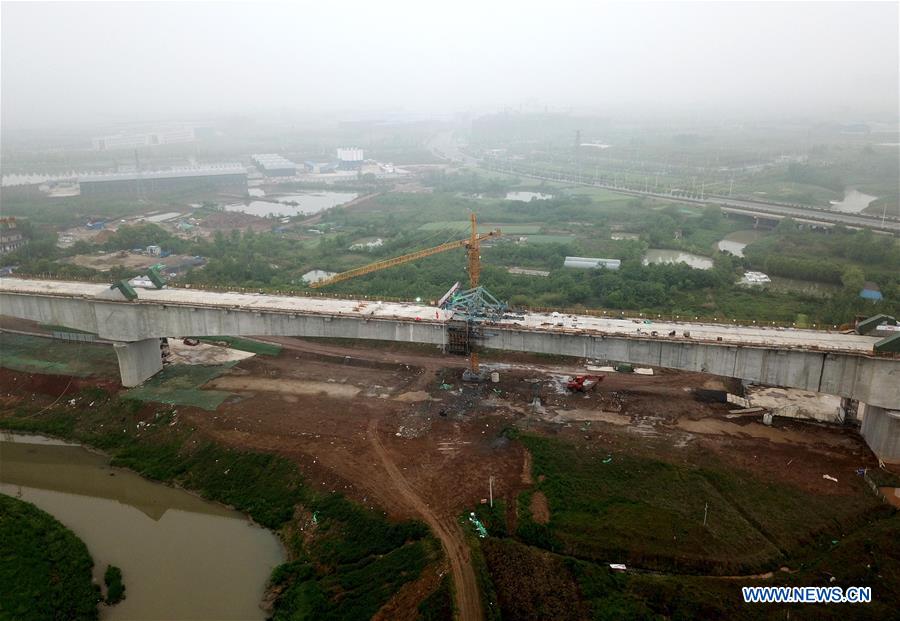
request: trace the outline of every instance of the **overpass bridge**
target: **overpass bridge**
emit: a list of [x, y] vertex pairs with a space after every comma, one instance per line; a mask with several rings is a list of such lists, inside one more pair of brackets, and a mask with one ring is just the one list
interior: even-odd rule
[[[481, 348], [565, 355], [708, 373], [757, 383], [832, 394], [866, 403], [866, 421], [887, 420], [880, 435], [891, 440], [885, 454], [900, 461], [900, 412], [896, 416], [888, 410], [900, 410], [900, 358], [873, 354], [873, 346], [878, 337], [824, 331], [738, 326], [711, 323], [663, 322], [538, 313], [531, 313], [485, 324], [477, 338]], [[88, 331], [115, 342], [123, 386], [136, 386], [160, 370], [159, 338], [170, 336], [284, 336], [368, 339], [431, 344], [447, 349], [458, 324], [449, 311], [428, 305], [230, 292], [224, 293], [177, 288], [139, 290], [138, 300], [128, 301], [118, 291], [97, 283], [1, 278], [0, 283], [0, 314]]]

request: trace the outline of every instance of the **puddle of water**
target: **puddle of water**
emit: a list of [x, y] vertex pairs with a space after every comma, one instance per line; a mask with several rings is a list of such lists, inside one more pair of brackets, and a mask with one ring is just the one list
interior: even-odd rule
[[529, 202], [533, 200], [548, 200], [553, 198], [553, 195], [526, 191], [515, 191], [506, 193], [506, 200], [511, 200]]
[[225, 207], [226, 211], [240, 212], [261, 217], [275, 216], [286, 217], [300, 215], [310, 215], [354, 200], [359, 195], [355, 193], [341, 192], [327, 192], [303, 193], [274, 197], [270, 200], [279, 202], [261, 201], [253, 201], [228, 205]]
[[743, 230], [730, 233], [717, 243], [717, 247], [719, 251], [728, 252], [739, 257], [744, 257], [743, 250], [747, 245], [760, 238], [764, 234], [760, 231], [752, 230]]
[[643, 265], [658, 264], [685, 263], [691, 267], [697, 269], [707, 270], [713, 268], [713, 260], [709, 258], [677, 250], [659, 249], [648, 249], [643, 258]]
[[147, 480], [130, 471], [109, 467], [107, 459], [80, 446], [62, 443], [37, 436], [4, 433], [0, 441], [0, 492], [32, 503], [55, 517], [84, 541], [94, 560], [94, 579], [100, 584], [108, 563], [121, 567], [127, 591], [125, 600], [113, 607], [100, 607], [102, 621], [182, 620], [246, 620], [266, 618], [259, 606], [270, 571], [284, 560], [284, 551], [274, 534], [249, 522], [243, 515], [180, 490]]
[[879, 197], [865, 194], [853, 188], [846, 188], [844, 198], [840, 201], [831, 201], [831, 208], [836, 211], [847, 213], [858, 213], [865, 209], [870, 203]]

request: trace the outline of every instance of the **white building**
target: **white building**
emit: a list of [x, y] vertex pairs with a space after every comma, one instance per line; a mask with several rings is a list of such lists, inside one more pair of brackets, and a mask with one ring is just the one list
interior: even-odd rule
[[351, 163], [355, 164], [364, 162], [364, 151], [360, 148], [350, 147], [352, 148], [337, 148], [337, 159], [342, 163]]
[[570, 268], [589, 269], [603, 268], [613, 270], [618, 270], [621, 265], [621, 260], [617, 259], [593, 258], [566, 256], [564, 263], [564, 267]]
[[348, 248], [351, 250], [371, 250], [383, 246], [383, 239], [379, 238], [371, 241], [355, 243]]

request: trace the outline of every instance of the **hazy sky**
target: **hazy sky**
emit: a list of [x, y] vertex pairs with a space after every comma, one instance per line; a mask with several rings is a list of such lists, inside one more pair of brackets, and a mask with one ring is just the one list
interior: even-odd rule
[[189, 117], [212, 118], [227, 114], [291, 113], [299, 115], [329, 111], [396, 109], [420, 112], [483, 111], [532, 103], [607, 112], [649, 110], [663, 113], [697, 109], [747, 115], [808, 113], [863, 118], [876, 116], [898, 119], [898, 2], [795, 3], [649, 3], [451, 1], [317, 0], [292, 3], [2, 3], [2, 122], [6, 128]]

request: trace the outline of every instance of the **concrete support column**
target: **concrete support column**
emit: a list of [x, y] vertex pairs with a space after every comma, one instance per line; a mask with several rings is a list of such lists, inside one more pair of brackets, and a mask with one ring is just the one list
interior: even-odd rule
[[887, 463], [900, 464], [900, 410], [892, 410], [867, 404], [865, 406], [861, 428], [861, 433], [868, 445], [879, 459]]
[[160, 348], [160, 339], [154, 338], [131, 342], [118, 342], [113, 344], [118, 359], [122, 386], [133, 387], [139, 385], [162, 369], [162, 360]]

